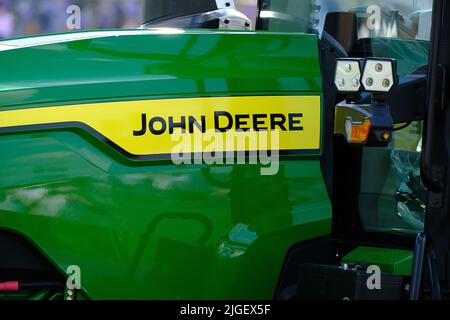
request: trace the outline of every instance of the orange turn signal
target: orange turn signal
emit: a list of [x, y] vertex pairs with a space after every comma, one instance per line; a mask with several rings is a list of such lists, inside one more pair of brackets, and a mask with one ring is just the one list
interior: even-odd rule
[[369, 135], [371, 128], [371, 122], [368, 118], [361, 123], [353, 123], [351, 119], [352, 118], [347, 118], [345, 124], [346, 131], [347, 137], [347, 141], [350, 143], [364, 143], [368, 141]]

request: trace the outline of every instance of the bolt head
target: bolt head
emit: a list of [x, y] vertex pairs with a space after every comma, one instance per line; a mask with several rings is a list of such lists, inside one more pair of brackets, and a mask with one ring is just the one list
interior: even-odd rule
[[383, 82], [383, 86], [385, 87], [389, 87], [390, 85], [391, 84], [389, 79], [384, 79]]
[[355, 78], [355, 79], [352, 80], [352, 84], [354, 87], [358, 87], [360, 85], [360, 81], [359, 80]]
[[381, 63], [377, 63], [375, 66], [375, 70], [378, 72], [382, 72], [383, 70], [383, 65]]
[[346, 72], [350, 72], [352, 69], [352, 68], [351, 64], [346, 64], [345, 67]]
[[371, 79], [370, 77], [366, 79], [366, 85], [371, 86], [372, 86], [374, 81], [372, 77]]
[[343, 87], [345, 84], [345, 80], [341, 78], [341, 79], [338, 80], [338, 86]]

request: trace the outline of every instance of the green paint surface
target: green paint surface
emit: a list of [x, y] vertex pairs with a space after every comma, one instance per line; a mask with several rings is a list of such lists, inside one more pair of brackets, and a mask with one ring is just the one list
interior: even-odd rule
[[[111, 36], [28, 47], [0, 52], [0, 62], [2, 69], [0, 76], [0, 108], [11, 108], [18, 106], [66, 104], [88, 101], [101, 101], [137, 99], [150, 97], [157, 98], [173, 97], [246, 95], [286, 93], [299, 91], [321, 93], [322, 83], [319, 66], [317, 37], [313, 35], [257, 32], [185, 31], [179, 34], [149, 34], [135, 30], [132, 36], [118, 30], [119, 36]], [[0, 45], [8, 42], [0, 40]]]
[[345, 263], [366, 264], [379, 266], [382, 272], [397, 275], [402, 275], [409, 276], [412, 270], [413, 252], [405, 250], [384, 248], [370, 247], [358, 247], [344, 257], [342, 258], [342, 262]]
[[[80, 266], [83, 291], [92, 299], [269, 299], [273, 296], [287, 251], [295, 243], [329, 234], [331, 229], [331, 207], [323, 179], [318, 156], [285, 156], [280, 159], [280, 170], [275, 176], [260, 176], [260, 165], [201, 165], [175, 166], [169, 161], [135, 161], [128, 159], [85, 131], [74, 128], [59, 129], [55, 128], [18, 133], [0, 133], [0, 227], [20, 234], [29, 240], [63, 273], [70, 264]], [[322, 95], [316, 35], [297, 34], [205, 31], [186, 31], [179, 34], [156, 34], [126, 35], [62, 42], [0, 52], [0, 110], [111, 101], [192, 97], [252, 95]]]

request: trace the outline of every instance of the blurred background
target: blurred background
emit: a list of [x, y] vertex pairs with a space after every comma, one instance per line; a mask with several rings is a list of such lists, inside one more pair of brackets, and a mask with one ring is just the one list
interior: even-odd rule
[[0, 38], [8, 38], [21, 36], [48, 33], [54, 33], [67, 31], [66, 22], [68, 16], [66, 12], [67, 8], [71, 5], [78, 5], [82, 11], [81, 21], [82, 29], [126, 28], [139, 27], [142, 21], [142, 14], [143, 0], [0, 0]]
[[[143, 22], [144, 6], [144, 2], [149, 0], [0, 0], [0, 39], [39, 34], [55, 33], [68, 31], [66, 26], [66, 22], [68, 15], [65, 10], [71, 5], [78, 5], [81, 9], [81, 29], [90, 29], [127, 28], [135, 28], [140, 26]], [[256, 16], [256, 6], [257, 0], [238, 0], [237, 6], [239, 10], [246, 14], [254, 20]]]

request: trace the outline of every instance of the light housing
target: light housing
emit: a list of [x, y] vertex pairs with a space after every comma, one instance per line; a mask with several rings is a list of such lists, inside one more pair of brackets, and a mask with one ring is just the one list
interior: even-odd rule
[[334, 135], [339, 136], [343, 136], [349, 144], [356, 145], [363, 145], [367, 147], [387, 147], [391, 141], [394, 124], [390, 112], [388, 104], [359, 104], [352, 102], [344, 101], [336, 105], [334, 119]]
[[334, 81], [337, 91], [343, 93], [356, 93], [360, 92], [362, 88], [361, 84], [361, 80], [363, 63], [364, 59], [350, 58], [342, 58], [337, 60], [335, 75], [335, 81]]
[[362, 76], [362, 84], [364, 87], [365, 91], [382, 94], [388, 94], [398, 83], [396, 60], [392, 59], [371, 58], [367, 58], [365, 62], [364, 68]]

